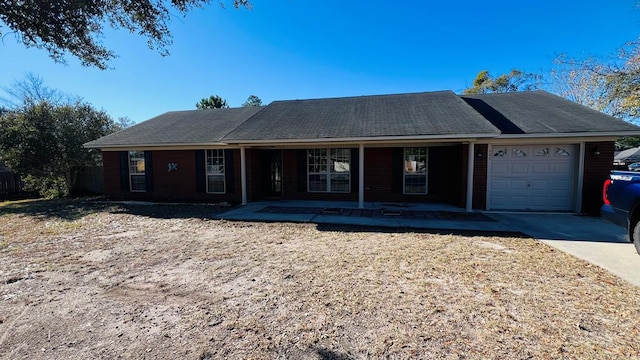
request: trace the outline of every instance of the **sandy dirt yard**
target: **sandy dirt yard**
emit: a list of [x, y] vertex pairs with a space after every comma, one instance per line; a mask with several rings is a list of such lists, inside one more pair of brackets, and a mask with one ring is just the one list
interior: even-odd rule
[[223, 209], [209, 205], [131, 205], [82, 200], [0, 205], [0, 359], [353, 359], [384, 358], [457, 359], [618, 359], [640, 358], [640, 290], [605, 271], [531, 239], [427, 233], [305, 224], [226, 222], [209, 218]]

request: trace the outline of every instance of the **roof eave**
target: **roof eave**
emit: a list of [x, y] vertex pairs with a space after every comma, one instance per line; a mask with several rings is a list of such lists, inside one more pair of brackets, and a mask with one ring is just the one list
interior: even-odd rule
[[126, 144], [95, 144], [87, 143], [82, 146], [89, 149], [116, 150], [134, 149], [143, 148], [165, 148], [170, 147], [174, 148], [176, 147], [193, 148], [197, 148], [219, 146], [229, 146], [229, 143], [217, 142], [213, 142], [209, 143], [168, 143]]
[[583, 137], [611, 137], [634, 136], [640, 136], [640, 131], [636, 130], [637, 131], [620, 131], [598, 132], [582, 132], [560, 133], [539, 133], [517, 134], [502, 134], [497, 137], [499, 138], [517, 139], [526, 138], [554, 138]]
[[350, 143], [373, 142], [407, 141], [414, 141], [452, 139], [464, 139], [487, 138], [492, 138], [500, 135], [498, 133], [492, 134], [483, 133], [479, 134], [454, 134], [432, 135], [417, 136], [413, 135], [407, 136], [388, 136], [366, 137], [323, 138], [311, 138], [289, 139], [264, 139], [244, 140], [226, 139], [226, 142], [230, 144], [258, 144], [262, 145], [267, 144], [310, 143], [334, 143]]

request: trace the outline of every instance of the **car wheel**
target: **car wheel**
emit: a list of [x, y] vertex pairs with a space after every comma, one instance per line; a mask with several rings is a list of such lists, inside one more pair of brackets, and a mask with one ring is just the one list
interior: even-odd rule
[[640, 221], [636, 220], [634, 224], [632, 236], [634, 238], [630, 239], [633, 243], [638, 254], [640, 254]]

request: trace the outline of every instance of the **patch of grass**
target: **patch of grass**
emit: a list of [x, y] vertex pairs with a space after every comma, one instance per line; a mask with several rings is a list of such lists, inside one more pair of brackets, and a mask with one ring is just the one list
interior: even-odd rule
[[24, 199], [22, 200], [8, 200], [0, 202], [0, 207], [4, 207], [11, 206], [19, 204], [29, 203], [32, 202], [42, 201], [45, 199]]

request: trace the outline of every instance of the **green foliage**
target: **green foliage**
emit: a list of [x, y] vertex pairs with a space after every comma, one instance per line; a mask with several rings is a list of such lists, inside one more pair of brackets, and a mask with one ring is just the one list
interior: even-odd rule
[[513, 69], [507, 74], [503, 74], [496, 77], [491, 76], [487, 70], [481, 70], [473, 81], [473, 86], [464, 90], [463, 94], [471, 95], [475, 94], [496, 93], [534, 90], [538, 88], [541, 77], [540, 75], [532, 73], [526, 73], [517, 69]]
[[628, 137], [623, 137], [619, 138], [616, 142], [619, 148], [624, 149], [632, 148], [636, 147], [640, 147], [640, 137], [630, 136]]
[[21, 178], [24, 184], [24, 190], [28, 192], [37, 192], [43, 197], [49, 199], [64, 197], [69, 195], [69, 190], [64, 177], [54, 176], [56, 175], [44, 176], [27, 175]]
[[258, 106], [262, 106], [262, 101], [258, 96], [254, 95], [250, 95], [247, 99], [242, 105], [243, 107]]
[[205, 109], [224, 108], [228, 108], [229, 106], [226, 100], [217, 95], [213, 95], [208, 98], [204, 98], [199, 101], [196, 105], [197, 110], [198, 109]]
[[46, 102], [35, 104], [27, 104], [22, 109], [5, 113], [0, 116], [0, 150], [0, 161], [27, 180], [27, 184], [30, 189], [37, 190], [44, 196], [66, 195], [71, 191], [78, 172], [86, 166], [96, 165], [99, 160], [99, 153], [84, 148], [82, 144], [113, 132], [118, 129], [117, 124], [104, 112], [95, 109], [89, 104], [79, 102], [67, 105], [53, 105]]
[[[27, 47], [34, 47], [46, 50], [56, 62], [65, 62], [64, 55], [69, 53], [81, 60], [83, 65], [106, 69], [109, 63], [116, 55], [102, 44], [99, 39], [103, 34], [103, 28], [107, 24], [116, 29], [121, 28], [147, 37], [150, 49], [158, 49], [162, 55], [169, 55], [167, 48], [173, 41], [167, 24], [170, 18], [177, 13], [184, 16], [191, 9], [209, 4], [210, 0], [184, 0], [158, 1], [140, 0], [135, 2], [122, 0], [66, 1], [28, 1], [0, 0], [0, 20], [16, 35], [16, 39]], [[247, 0], [233, 0], [233, 6], [237, 8], [241, 7], [250, 8], [252, 4]], [[0, 27], [0, 39], [4, 33]], [[224, 8], [224, 2], [219, 2]]]

